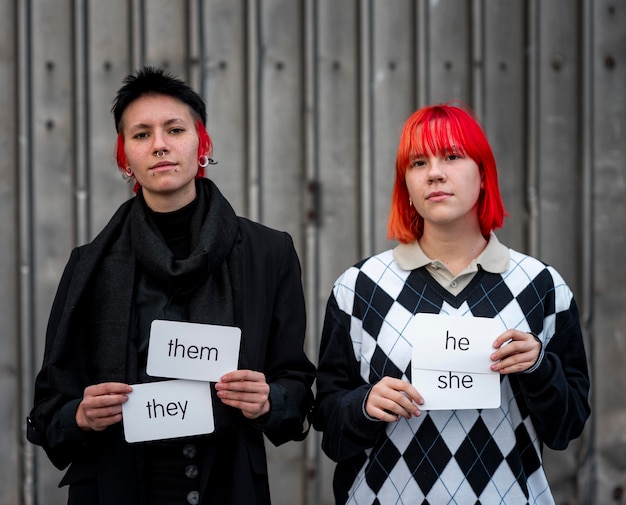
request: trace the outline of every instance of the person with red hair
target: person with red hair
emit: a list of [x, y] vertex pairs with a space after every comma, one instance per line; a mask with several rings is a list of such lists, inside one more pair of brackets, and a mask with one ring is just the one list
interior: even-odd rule
[[[201, 97], [181, 80], [161, 69], [148, 67], [126, 77], [114, 100], [113, 112], [117, 133], [116, 158], [125, 178], [134, 182], [135, 196], [123, 203], [94, 240], [73, 250], [58, 287], [48, 323], [43, 363], [35, 381], [33, 406], [27, 424], [27, 440], [42, 447], [55, 467], [67, 470], [60, 485], [68, 487], [68, 505], [110, 505], [231, 504], [270, 505], [270, 497], [264, 437], [276, 445], [304, 438], [308, 431], [307, 417], [313, 401], [314, 367], [304, 352], [305, 308], [299, 261], [290, 235], [237, 216], [215, 184], [205, 177], [204, 169], [211, 161], [211, 141], [206, 131], [206, 107]], [[159, 320], [204, 325], [205, 332], [215, 332], [215, 326], [241, 329], [237, 368], [222, 375], [217, 382], [205, 382], [207, 396], [198, 401], [189, 391], [191, 381], [178, 381], [178, 394], [204, 406], [205, 434], [182, 437], [169, 431], [142, 441], [126, 440], [123, 405], [132, 400], [136, 390], [150, 382], [159, 391], [165, 379], [149, 372], [148, 353], [152, 340], [152, 322]], [[172, 332], [183, 337], [189, 325], [180, 324]]]
[[[337, 463], [334, 479], [336, 504], [554, 504], [542, 463], [542, 445], [562, 450], [581, 433], [589, 414], [589, 377], [578, 312], [571, 290], [552, 266], [500, 244], [493, 231], [501, 227], [506, 213], [499, 190], [495, 159], [483, 129], [469, 110], [451, 103], [423, 107], [408, 118], [400, 135], [387, 236], [399, 243], [395, 248], [364, 259], [344, 272], [336, 281], [328, 301], [320, 345], [313, 426], [323, 432], [322, 449]], [[447, 316], [496, 319], [502, 328], [484, 359], [501, 379], [499, 408], [428, 409], [429, 400], [412, 380], [411, 358], [419, 351], [419, 331], [410, 322], [420, 313], [436, 314], [440, 322]]]

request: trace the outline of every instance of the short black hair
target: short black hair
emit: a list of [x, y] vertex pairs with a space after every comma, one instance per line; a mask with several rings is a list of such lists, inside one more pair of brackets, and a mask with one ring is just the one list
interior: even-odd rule
[[120, 123], [124, 111], [132, 102], [144, 95], [153, 94], [161, 94], [170, 96], [178, 99], [189, 106], [206, 126], [206, 106], [201, 96], [183, 81], [162, 69], [150, 66], [145, 66], [134, 74], [130, 74], [124, 78], [123, 85], [118, 91], [113, 103], [112, 110], [114, 117], [117, 132], [120, 133]]

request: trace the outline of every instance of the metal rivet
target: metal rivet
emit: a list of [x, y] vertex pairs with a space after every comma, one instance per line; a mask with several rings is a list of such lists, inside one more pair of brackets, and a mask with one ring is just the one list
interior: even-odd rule
[[559, 54], [555, 55], [554, 55], [551, 61], [551, 65], [554, 70], [556, 71], [560, 71], [565, 63], [565, 59], [563, 55]]
[[614, 57], [610, 55], [606, 55], [604, 59], [605, 66], [609, 69], [613, 69], [616, 65], [616, 61]]

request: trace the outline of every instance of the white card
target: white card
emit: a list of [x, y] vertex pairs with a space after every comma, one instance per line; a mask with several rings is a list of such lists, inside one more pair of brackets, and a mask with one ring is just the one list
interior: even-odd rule
[[125, 438], [128, 443], [183, 437], [210, 433], [214, 431], [214, 421], [210, 386], [207, 382], [183, 380], [164, 381], [132, 385], [133, 390], [128, 396], [128, 401], [122, 405], [123, 422]]
[[496, 373], [485, 374], [477, 373], [478, 374], [460, 372], [427, 370], [412, 368], [412, 383], [424, 398], [424, 404], [418, 407], [422, 410], [450, 410], [473, 409], [487, 409], [498, 408], [501, 402], [500, 383], [500, 376]]
[[491, 363], [490, 356], [494, 351], [493, 342], [505, 330], [499, 320], [485, 318], [450, 316], [438, 314], [420, 314], [414, 316], [408, 329], [413, 344], [411, 372], [413, 386], [422, 394], [425, 402], [420, 408], [427, 410], [442, 410], [496, 408], [500, 406], [500, 374], [490, 369]]
[[235, 327], [161, 320], [153, 320], [151, 327], [147, 364], [147, 372], [150, 376], [217, 382], [226, 373], [237, 369], [241, 336], [241, 330]]

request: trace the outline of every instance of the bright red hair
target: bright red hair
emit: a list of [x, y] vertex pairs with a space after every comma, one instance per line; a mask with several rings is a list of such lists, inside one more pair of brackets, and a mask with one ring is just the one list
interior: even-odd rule
[[495, 159], [487, 138], [481, 126], [472, 113], [458, 106], [447, 104], [439, 104], [421, 108], [412, 114], [405, 123], [401, 133], [397, 152], [395, 181], [392, 192], [391, 209], [388, 224], [388, 238], [403, 243], [408, 243], [419, 239], [423, 232], [423, 219], [409, 202], [409, 195], [405, 175], [415, 157], [421, 155], [443, 155], [451, 150], [452, 145], [456, 151], [472, 159], [478, 166], [483, 177], [484, 187], [480, 194], [478, 202], [478, 218], [483, 236], [488, 237], [491, 231], [501, 227], [506, 213], [499, 190]]
[[[205, 156], [210, 157], [212, 153], [212, 142], [204, 124], [201, 119], [196, 119], [196, 128], [199, 140], [198, 153], [198, 158]], [[120, 171], [126, 175], [126, 169], [128, 166], [128, 162], [125, 154], [124, 145], [124, 138], [122, 133], [120, 132], [117, 138], [115, 154], [117, 164]], [[205, 167], [198, 166], [198, 171], [196, 175], [196, 179], [205, 177]], [[136, 194], [141, 186], [136, 180], [133, 189]]]

